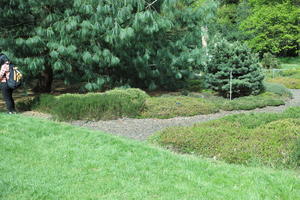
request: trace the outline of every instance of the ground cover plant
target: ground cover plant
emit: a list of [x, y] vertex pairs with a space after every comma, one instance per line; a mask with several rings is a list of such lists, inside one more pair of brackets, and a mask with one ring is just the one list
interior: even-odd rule
[[[268, 88], [266, 92], [256, 96], [252, 96], [237, 98], [231, 101], [222, 97], [216, 96], [210, 93], [188, 93], [186, 97], [180, 93], [168, 93], [158, 97], [149, 97], [144, 91], [137, 89], [116, 89], [102, 93], [74, 94], [65, 94], [57, 96], [44, 94], [35, 98], [34, 97], [24, 98], [17, 102], [17, 109], [21, 111], [32, 110], [52, 114], [56, 119], [63, 120], [75, 120], [79, 119], [90, 120], [106, 120], [124, 117], [139, 118], [170, 118], [178, 116], [190, 116], [202, 114], [208, 114], [215, 113], [221, 110], [248, 110], [270, 106], [275, 106], [284, 105], [284, 100], [292, 96], [283, 89], [276, 92], [278, 93], [270, 92]], [[279, 88], [276, 84], [273, 88]]]
[[300, 181], [297, 175], [291, 171], [277, 170], [266, 168], [251, 168], [183, 155], [177, 155], [155, 147], [151, 147], [144, 143], [140, 143], [98, 132], [59, 123], [16, 115], [10, 115], [0, 114], [2, 124], [0, 132], [0, 199], [11, 200], [44, 199], [110, 199], [187, 199], [227, 200], [239, 199], [243, 200], [254, 199], [276, 199], [295, 200], [300, 194]]
[[168, 128], [157, 133], [152, 137], [151, 141], [162, 146], [173, 149], [180, 152], [189, 153], [222, 160], [231, 163], [250, 165], [265, 165], [275, 167], [299, 168], [300, 164], [299, 139], [300, 141], [300, 107], [291, 108], [280, 114], [274, 113], [269, 114], [265, 113], [255, 114], [242, 114], [229, 116], [224, 118], [204, 123], [200, 123], [191, 127], [176, 127]]

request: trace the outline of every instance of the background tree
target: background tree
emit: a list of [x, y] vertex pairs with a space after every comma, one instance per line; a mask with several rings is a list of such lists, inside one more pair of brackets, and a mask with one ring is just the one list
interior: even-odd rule
[[300, 29], [299, 22], [300, 11], [299, 7], [294, 5], [289, 1], [280, 4], [278, 3], [266, 5], [262, 3], [268, 3], [264, 1], [251, 1], [254, 5], [253, 12], [247, 19], [243, 21], [240, 27], [245, 33], [251, 37], [247, 42], [249, 46], [262, 54], [266, 52], [270, 52], [278, 56], [295, 56], [299, 53], [300, 33]]

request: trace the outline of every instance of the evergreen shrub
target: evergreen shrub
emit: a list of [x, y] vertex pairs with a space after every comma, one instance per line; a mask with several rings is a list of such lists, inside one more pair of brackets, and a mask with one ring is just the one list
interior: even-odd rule
[[258, 62], [258, 57], [254, 54], [251, 51], [245, 44], [241, 44], [240, 42], [230, 43], [223, 39], [220, 41], [215, 43], [215, 44], [210, 51], [212, 57], [207, 66], [207, 70], [206, 77], [209, 87], [218, 92], [224, 97], [229, 97], [230, 89], [230, 75], [232, 70], [232, 97], [236, 97], [252, 95], [256, 95], [260, 93], [263, 89], [263, 82], [264, 76], [261, 71], [261, 68]]
[[74, 94], [66, 94], [55, 97], [50, 95], [44, 96], [46, 95], [41, 96], [39, 103], [36, 107], [37, 110], [44, 112], [48, 112], [52, 114], [57, 118], [61, 120], [67, 120], [88, 119], [86, 120], [114, 119], [122, 117], [133, 117], [139, 114], [143, 110], [145, 103], [145, 101], [148, 96], [145, 92], [139, 89], [116, 89], [102, 93]]

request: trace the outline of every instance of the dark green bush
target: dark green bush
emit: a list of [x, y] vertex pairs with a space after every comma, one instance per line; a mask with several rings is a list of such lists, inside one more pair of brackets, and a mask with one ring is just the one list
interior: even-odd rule
[[236, 42], [231, 44], [225, 40], [222, 40], [214, 45], [210, 52], [212, 56], [211, 60], [207, 63], [207, 70], [206, 77], [209, 87], [218, 92], [224, 97], [229, 97], [230, 93], [230, 75], [232, 71], [232, 97], [236, 97], [252, 95], [257, 95], [263, 90], [263, 86], [262, 82], [264, 78], [264, 76], [261, 71], [260, 65], [258, 63], [258, 57], [254, 54], [251, 51], [246, 45]]
[[149, 139], [153, 142], [168, 148], [174, 149], [177, 151], [185, 153], [191, 153], [221, 160], [231, 163], [251, 165], [256, 164], [263, 164], [268, 166], [281, 167], [294, 167], [299, 166], [299, 145], [297, 142], [300, 138], [299, 131], [300, 133], [300, 107], [296, 107], [288, 110], [281, 114], [243, 114], [235, 115], [220, 119], [204, 123], [200, 123], [191, 127], [176, 127], [168, 128], [155, 134], [155, 135]]
[[43, 112], [48, 112], [52, 114], [56, 117], [61, 120], [84, 119], [94, 120], [105, 119], [114, 119], [125, 116], [129, 117], [133, 117], [137, 115], [142, 111], [144, 107], [145, 101], [148, 96], [146, 93], [138, 89], [116, 89], [102, 93], [74, 94], [66, 94], [55, 97], [50, 95], [44, 96], [46, 95], [41, 96], [39, 103], [35, 109], [39, 110]]

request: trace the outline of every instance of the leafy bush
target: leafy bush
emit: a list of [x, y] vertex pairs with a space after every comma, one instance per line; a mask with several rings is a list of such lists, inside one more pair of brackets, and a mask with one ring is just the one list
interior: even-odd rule
[[55, 97], [51, 95], [44, 95], [40, 97], [38, 105], [34, 108], [43, 112], [48, 112], [52, 114], [59, 119], [63, 120], [80, 119], [88, 119], [92, 120], [107, 119], [113, 119], [126, 116], [131, 117], [138, 115], [144, 107], [145, 101], [148, 96], [146, 93], [138, 89], [116, 89], [103, 93], [89, 93], [84, 95], [82, 94], [66, 94]]
[[261, 73], [261, 69], [258, 63], [258, 58], [256, 55], [252, 54], [250, 49], [246, 46], [238, 42], [236, 42], [231, 44], [225, 40], [221, 40], [215, 44], [211, 51], [212, 59], [208, 62], [207, 67], [207, 71], [206, 76], [208, 85], [214, 90], [219, 92], [222, 96], [227, 97], [229, 96], [230, 88], [230, 75], [232, 71], [232, 97], [238, 97], [243, 96], [254, 95], [258, 94], [263, 90], [263, 86], [262, 82], [264, 78], [263, 74]]
[[279, 68], [279, 64], [278, 61], [275, 56], [268, 52], [269, 53], [264, 53], [263, 55], [263, 59], [261, 61], [262, 66], [267, 69], [278, 68]]
[[290, 89], [300, 89], [300, 79], [288, 77], [278, 77], [270, 79], [269, 79], [266, 81], [273, 83], [277, 83], [281, 84]]
[[284, 85], [276, 83], [272, 83], [264, 82], [265, 91], [268, 92], [274, 93], [283, 97], [287, 97], [291, 98], [292, 96], [292, 94]]
[[191, 153], [222, 160], [230, 163], [245, 164], [249, 165], [258, 163], [278, 167], [294, 167], [299, 166], [299, 145], [297, 142], [300, 138], [299, 132], [300, 130], [300, 120], [290, 118], [300, 118], [300, 108], [296, 107], [288, 110], [281, 114], [243, 114], [235, 115], [212, 121], [205, 123], [200, 123], [191, 127], [176, 127], [168, 128], [155, 134], [150, 140], [155, 143], [174, 150], [186, 153]]
[[178, 96], [170, 97], [156, 97], [148, 98], [146, 101], [146, 106], [144, 111], [142, 112], [141, 117], [144, 118], [169, 118], [179, 116], [191, 116], [199, 114], [208, 114], [218, 112], [218, 108], [212, 103], [204, 99], [198, 98], [186, 97]]

